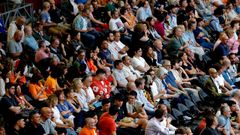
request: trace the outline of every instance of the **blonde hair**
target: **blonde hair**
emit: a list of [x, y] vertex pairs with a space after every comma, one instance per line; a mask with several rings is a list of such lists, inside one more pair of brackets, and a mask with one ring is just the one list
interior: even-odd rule
[[81, 81], [82, 83], [81, 78], [74, 78], [72, 82], [72, 87], [75, 93], [77, 89], [77, 86]]
[[228, 37], [232, 37], [234, 34], [234, 30], [232, 29], [228, 29], [226, 32], [226, 33]]

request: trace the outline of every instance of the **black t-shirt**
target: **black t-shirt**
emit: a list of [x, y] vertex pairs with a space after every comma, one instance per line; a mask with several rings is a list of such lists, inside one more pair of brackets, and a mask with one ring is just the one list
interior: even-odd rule
[[1, 104], [0, 104], [2, 108], [1, 110], [3, 111], [3, 115], [4, 115], [6, 119], [10, 118], [15, 115], [14, 112], [13, 112], [8, 109], [12, 106], [18, 106], [18, 104], [19, 104], [17, 100], [14, 96], [10, 97], [9, 97], [5, 95], [4, 95], [1, 101]]
[[43, 128], [39, 123], [39, 126], [38, 124], [36, 128], [33, 124], [29, 124], [26, 128], [26, 135], [41, 135], [45, 134], [45, 130]]

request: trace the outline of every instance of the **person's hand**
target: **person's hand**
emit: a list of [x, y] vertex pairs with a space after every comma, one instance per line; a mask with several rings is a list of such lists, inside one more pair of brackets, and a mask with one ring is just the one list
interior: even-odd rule
[[88, 28], [87, 31], [90, 32], [88, 31], [93, 31], [95, 29], [91, 27], [92, 28]]

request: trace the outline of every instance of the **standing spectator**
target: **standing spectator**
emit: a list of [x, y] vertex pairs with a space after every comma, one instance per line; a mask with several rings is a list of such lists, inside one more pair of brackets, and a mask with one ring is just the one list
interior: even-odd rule
[[100, 117], [98, 125], [100, 130], [100, 133], [98, 134], [103, 135], [109, 135], [109, 134], [113, 135], [117, 135], [116, 131], [117, 131], [116, 123], [115, 122], [116, 117], [117, 119], [118, 107], [116, 106], [111, 106], [109, 110], [109, 112], [106, 112]]

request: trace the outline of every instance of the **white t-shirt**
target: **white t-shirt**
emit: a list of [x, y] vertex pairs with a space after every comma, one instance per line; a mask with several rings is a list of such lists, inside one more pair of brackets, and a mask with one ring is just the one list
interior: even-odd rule
[[118, 41], [114, 41], [110, 44], [109, 44], [108, 48], [112, 55], [113, 55], [114, 59], [119, 60], [117, 59], [121, 59], [119, 58], [120, 54], [119, 56], [119, 51], [123, 49], [125, 46], [121, 41], [116, 42]]
[[53, 113], [53, 117], [54, 117], [57, 123], [64, 124], [62, 120], [61, 119], [61, 114], [57, 107], [55, 106], [56, 107], [52, 108]]
[[115, 19], [111, 18], [109, 22], [109, 29], [112, 31], [119, 31], [124, 28], [124, 25], [120, 18]]
[[136, 69], [139, 65], [141, 67], [145, 67], [145, 65], [146, 61], [141, 57], [138, 57], [138, 58], [134, 56], [132, 59], [132, 62], [131, 60], [133, 68], [138, 72], [140, 73], [138, 74], [142, 74], [144, 73]]

